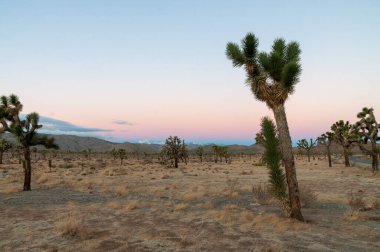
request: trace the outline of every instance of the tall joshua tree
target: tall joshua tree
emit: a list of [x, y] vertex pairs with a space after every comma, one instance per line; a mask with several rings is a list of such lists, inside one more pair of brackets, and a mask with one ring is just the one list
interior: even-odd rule
[[[378, 167], [379, 163], [378, 158], [379, 150], [376, 142], [380, 140], [380, 136], [378, 135], [380, 126], [377, 122], [375, 117], [373, 108], [369, 108], [365, 107], [357, 116], [359, 119], [355, 126], [359, 129], [359, 136], [358, 143], [361, 150], [372, 157], [372, 166], [373, 172], [377, 172], [379, 169]], [[371, 148], [366, 147], [369, 140], [371, 144]]]
[[345, 166], [348, 167], [350, 166], [349, 155], [350, 149], [353, 145], [358, 139], [358, 129], [347, 121], [340, 120], [335, 123], [331, 126], [331, 130], [333, 133], [334, 137], [333, 139], [343, 147], [343, 150], [345, 162]]
[[285, 167], [291, 210], [290, 217], [303, 221], [303, 217], [301, 211], [300, 196], [293, 153], [291, 140], [284, 105], [289, 95], [293, 93], [298, 82], [301, 73], [300, 56], [301, 51], [297, 42], [286, 43], [284, 39], [280, 38], [275, 40], [270, 53], [262, 52], [258, 53], [258, 40], [253, 33], [248, 33], [242, 41], [240, 48], [238, 44], [232, 43], [227, 43], [226, 55], [232, 62], [233, 66], [238, 67], [244, 66], [247, 76], [247, 81], [256, 99], [266, 103], [268, 107], [273, 110], [276, 123], [279, 134], [280, 146]]
[[308, 162], [310, 162], [310, 153], [312, 149], [312, 148], [316, 146], [317, 141], [315, 141], [312, 139], [311, 138], [309, 143], [306, 139], [302, 139], [297, 142], [297, 146], [302, 149], [306, 150], [308, 158]]
[[10, 143], [4, 139], [0, 139], [0, 164], [4, 163], [2, 162], [3, 160], [3, 156], [4, 152], [12, 148], [13, 147], [11, 143]]
[[32, 113], [28, 114], [24, 120], [20, 120], [20, 113], [22, 110], [23, 106], [16, 95], [10, 95], [9, 97], [3, 96], [1, 97], [0, 112], [0, 132], [6, 131], [11, 133], [15, 136], [22, 147], [24, 156], [24, 184], [23, 191], [31, 191], [31, 173], [32, 169], [31, 164], [31, 153], [30, 148], [31, 146], [42, 145], [48, 148], [59, 148], [54, 142], [54, 138], [49, 138], [45, 136], [39, 136], [36, 131], [43, 127], [39, 123], [39, 115], [36, 113]]
[[328, 160], [329, 166], [330, 167], [332, 167], [331, 152], [330, 148], [332, 141], [334, 137], [334, 134], [331, 132], [326, 132], [317, 138], [318, 145], [319, 144], [324, 145], [326, 147]]

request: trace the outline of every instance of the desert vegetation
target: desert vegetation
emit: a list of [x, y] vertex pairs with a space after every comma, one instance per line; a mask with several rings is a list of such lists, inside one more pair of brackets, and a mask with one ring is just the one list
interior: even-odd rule
[[[241, 41], [241, 45], [229, 42], [226, 47], [226, 55], [234, 67], [243, 67], [252, 93], [257, 100], [265, 103], [273, 113], [274, 119], [263, 117], [255, 138], [256, 144], [251, 146], [187, 144], [184, 139], [174, 135], [169, 137], [157, 148], [147, 148], [142, 144], [115, 144], [106, 142], [104, 148], [94, 145], [79, 146], [77, 150], [61, 149], [54, 138], [37, 132], [42, 126], [37, 113], [22, 114], [23, 105], [16, 95], [2, 96], [0, 107], [0, 149], [0, 251], [299, 251], [380, 251], [380, 202], [379, 145], [379, 127], [372, 108], [364, 107], [357, 115], [358, 122], [337, 120], [328, 131], [317, 138], [300, 139], [293, 147], [284, 104], [294, 92], [301, 73], [301, 49], [297, 42], [287, 42], [281, 38], [275, 39], [269, 52], [258, 52], [258, 38], [250, 32]], [[298, 154], [293, 151], [297, 148], [306, 151]], [[368, 167], [368, 155], [371, 161]]]
[[284, 39], [280, 38], [275, 40], [272, 46], [272, 50], [270, 53], [262, 52], [258, 53], [258, 39], [253, 33], [248, 33], [241, 43], [241, 47], [234, 43], [227, 43], [226, 55], [232, 62], [234, 67], [239, 67], [244, 66], [247, 74], [247, 81], [251, 86], [251, 90], [257, 100], [265, 102], [267, 106], [273, 110], [279, 137], [279, 142], [285, 167], [291, 211], [290, 216], [299, 220], [303, 220], [301, 209], [299, 191], [293, 152], [291, 139], [284, 105], [289, 95], [293, 93], [295, 89], [295, 85], [299, 82], [299, 77], [301, 73], [300, 56], [301, 51], [298, 43], [294, 42], [286, 43]]

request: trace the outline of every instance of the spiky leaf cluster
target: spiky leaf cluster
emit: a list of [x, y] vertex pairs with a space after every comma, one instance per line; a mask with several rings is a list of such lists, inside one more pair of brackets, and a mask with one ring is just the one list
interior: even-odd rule
[[360, 141], [362, 143], [367, 144], [368, 141], [375, 142], [379, 141], [380, 140], [380, 136], [378, 136], [379, 128], [380, 128], [380, 124], [378, 124], [374, 115], [374, 111], [373, 108], [370, 108], [364, 107], [361, 112], [358, 113], [357, 118], [360, 120], [354, 125], [359, 129]]
[[318, 145], [319, 144], [326, 146], [330, 146], [334, 137], [334, 134], [331, 132], [327, 132], [325, 133], [324, 133], [317, 138]]
[[261, 131], [263, 143], [265, 150], [263, 158], [269, 170], [269, 181], [273, 192], [276, 197], [280, 199], [284, 199], [287, 195], [286, 191], [286, 187], [285, 176], [282, 169], [280, 165], [281, 159], [281, 155], [279, 149], [279, 142], [276, 127], [273, 121], [269, 117], [264, 117], [261, 122]]
[[5, 96], [1, 96], [0, 101], [0, 125], [1, 123], [0, 133], [7, 131], [15, 135], [20, 144], [24, 147], [28, 147], [38, 145], [42, 145], [48, 148], [53, 148], [57, 149], [58, 147], [54, 142], [54, 138], [49, 138], [45, 136], [39, 136], [36, 131], [42, 127], [39, 123], [39, 115], [34, 112], [27, 115], [24, 120], [20, 120], [20, 114], [22, 110], [23, 106], [19, 100], [17, 96], [12, 94], [9, 97]]
[[258, 100], [263, 101], [271, 108], [284, 103], [289, 95], [294, 92], [295, 85], [299, 82], [299, 78], [302, 71], [300, 61], [300, 57], [301, 51], [297, 42], [292, 42], [286, 43], [284, 39], [280, 38], [275, 40], [269, 53], [265, 52], [258, 52], [258, 47], [259, 43], [254, 34], [248, 33], [242, 41], [240, 46], [235, 43], [228, 43], [226, 49], [226, 55], [231, 60], [234, 67], [239, 67], [244, 66], [247, 74], [247, 82], [251, 87], [252, 92]]
[[316, 146], [317, 141], [315, 141], [312, 139], [310, 139], [309, 143], [306, 139], [302, 139], [297, 142], [297, 146], [302, 149], [304, 149], [308, 151], [309, 151], [314, 147]]
[[333, 134], [334, 138], [333, 139], [345, 148], [349, 148], [352, 144], [358, 141], [359, 137], [359, 133], [358, 128], [351, 124], [347, 121], [345, 122], [342, 120], [335, 122], [331, 127], [331, 130]]

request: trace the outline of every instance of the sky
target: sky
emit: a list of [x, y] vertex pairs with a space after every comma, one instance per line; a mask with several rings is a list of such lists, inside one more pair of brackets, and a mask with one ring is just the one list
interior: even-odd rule
[[300, 43], [303, 72], [294, 94], [290, 96], [285, 106], [293, 142], [297, 139], [315, 137], [327, 131], [334, 122], [341, 119], [355, 122], [357, 113], [365, 106], [374, 107], [376, 117], [380, 118], [380, 1], [300, 1], [291, 0], [287, 1], [167, 0], [156, 1], [56, 0], [0, 0], [0, 95], [17, 94], [24, 105], [23, 113], [38, 112], [42, 117], [41, 122], [44, 126], [40, 132], [59, 134], [71, 134], [83, 136], [93, 136], [116, 142], [134, 142], [159, 143], [171, 135], [177, 135], [189, 142], [201, 144], [211, 143], [252, 145], [262, 117], [274, 114], [263, 103], [256, 100], [245, 83], [245, 71], [240, 68], [234, 68], [224, 54], [227, 42], [239, 42], [248, 32], [252, 32], [260, 39], [259, 51], [269, 51], [274, 39], [282, 37], [287, 41], [296, 41]]

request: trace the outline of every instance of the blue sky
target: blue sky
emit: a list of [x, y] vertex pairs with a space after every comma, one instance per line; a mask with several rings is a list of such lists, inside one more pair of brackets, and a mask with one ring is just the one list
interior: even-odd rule
[[380, 16], [380, 2], [376, 1], [126, 1], [84, 1], [0, 1], [0, 82], [2, 94], [17, 93], [24, 104], [24, 113], [35, 111], [46, 117], [70, 123], [79, 127], [103, 129], [108, 130], [90, 133], [114, 141], [161, 141], [173, 133], [195, 143], [231, 143], [252, 144], [255, 133], [259, 130], [260, 118], [273, 113], [262, 103], [255, 101], [249, 90], [244, 83], [245, 75], [243, 70], [234, 68], [224, 55], [226, 43], [230, 41], [237, 42], [248, 32], [254, 32], [260, 39], [260, 50], [268, 50], [276, 37], [284, 37], [287, 41], [296, 40], [301, 44], [303, 72], [295, 93], [290, 98], [286, 106], [291, 133], [294, 139], [314, 137], [329, 129], [330, 125], [340, 119], [353, 121], [363, 106], [373, 106], [379, 118], [380, 68]]

